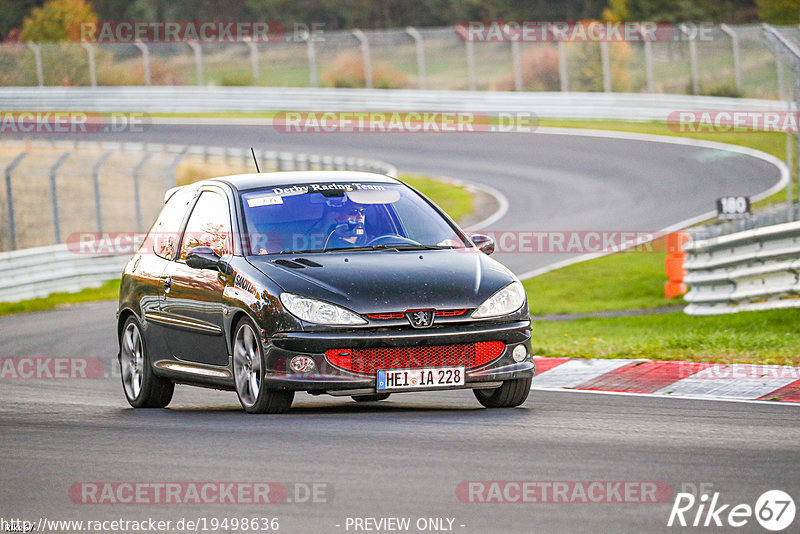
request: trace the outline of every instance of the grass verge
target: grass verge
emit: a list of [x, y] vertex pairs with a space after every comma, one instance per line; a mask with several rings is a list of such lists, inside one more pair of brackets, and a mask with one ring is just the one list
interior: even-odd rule
[[623, 252], [572, 265], [523, 281], [528, 294], [531, 312], [535, 315], [579, 313], [650, 308], [680, 304], [681, 300], [664, 298], [664, 284], [666, 280], [664, 261], [663, 240], [653, 243], [653, 251]]
[[452, 218], [457, 222], [473, 211], [473, 197], [463, 186], [441, 181], [418, 175], [400, 174], [399, 179], [418, 190], [429, 198], [446, 212]]
[[562, 322], [535, 322], [533, 328], [534, 353], [541, 356], [565, 356], [581, 358], [644, 358], [648, 359], [786, 365], [800, 366], [800, 354], [797, 350], [800, 340], [800, 309], [742, 312], [723, 316], [691, 317], [680, 312], [658, 315], [612, 318], [588, 318]]
[[19, 302], [7, 303], [0, 303], [0, 315], [48, 310], [59, 306], [93, 301], [104, 300], [117, 299], [119, 292], [120, 279], [116, 279], [107, 282], [96, 288], [88, 288], [78, 292], [70, 293], [53, 293], [46, 297], [24, 300]]

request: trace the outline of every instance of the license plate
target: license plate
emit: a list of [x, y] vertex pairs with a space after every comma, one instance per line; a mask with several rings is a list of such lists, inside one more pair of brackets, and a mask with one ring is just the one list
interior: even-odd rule
[[377, 377], [377, 390], [393, 390], [465, 385], [465, 367], [431, 367], [430, 368], [404, 369], [378, 370]]

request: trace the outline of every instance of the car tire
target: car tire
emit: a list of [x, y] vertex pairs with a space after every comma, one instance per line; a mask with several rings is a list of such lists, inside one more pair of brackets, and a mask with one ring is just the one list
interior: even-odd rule
[[379, 394], [357, 395], [351, 397], [354, 401], [359, 403], [366, 402], [375, 402], [385, 400], [391, 395], [388, 393], [381, 393]]
[[236, 392], [242, 406], [247, 413], [258, 414], [274, 414], [285, 413], [290, 409], [294, 396], [294, 390], [271, 390], [263, 386], [266, 366], [263, 350], [256, 329], [251, 320], [244, 318], [238, 322], [234, 331], [233, 354], [233, 370]]
[[174, 392], [174, 383], [170, 380], [155, 375], [153, 371], [140, 325], [135, 317], [131, 316], [125, 321], [120, 337], [120, 346], [119, 361], [123, 390], [130, 405], [135, 408], [165, 408], [170, 402]]
[[501, 387], [490, 389], [474, 389], [473, 391], [476, 398], [484, 407], [491, 408], [507, 408], [519, 406], [525, 402], [530, 392], [532, 380], [532, 376], [528, 378], [504, 381]]

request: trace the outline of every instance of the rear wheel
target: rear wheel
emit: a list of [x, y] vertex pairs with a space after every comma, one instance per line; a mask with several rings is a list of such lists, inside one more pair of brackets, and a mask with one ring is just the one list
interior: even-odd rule
[[265, 387], [263, 381], [266, 366], [264, 360], [263, 350], [255, 328], [249, 319], [242, 319], [238, 324], [235, 331], [233, 353], [233, 368], [236, 392], [245, 411], [249, 413], [262, 414], [270, 413], [274, 414], [287, 412], [293, 401], [294, 391], [288, 390], [270, 390]]
[[378, 394], [356, 395], [351, 397], [354, 401], [359, 402], [372, 402], [381, 401], [389, 398], [390, 394], [388, 393], [382, 393]]
[[125, 321], [120, 339], [120, 368], [124, 393], [130, 405], [136, 408], [162, 408], [168, 405], [173, 395], [174, 389], [174, 383], [167, 379], [156, 376], [153, 372], [139, 324], [135, 317], [131, 316]]
[[473, 390], [474, 394], [477, 399], [484, 407], [491, 408], [506, 408], [519, 406], [525, 402], [530, 392], [532, 377], [521, 379], [504, 381], [501, 387], [490, 389], [477, 389]]

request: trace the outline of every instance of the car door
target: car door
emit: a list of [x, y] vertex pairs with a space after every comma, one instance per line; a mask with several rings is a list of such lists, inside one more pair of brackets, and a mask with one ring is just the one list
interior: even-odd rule
[[185, 261], [187, 253], [194, 247], [205, 246], [212, 248], [221, 257], [229, 256], [231, 248], [231, 220], [228, 200], [222, 191], [215, 188], [202, 189], [191, 211], [182, 236], [178, 257], [167, 266], [163, 274], [164, 293], [161, 310], [164, 321], [170, 331], [166, 341], [169, 352], [176, 359], [214, 365], [228, 365], [228, 352], [224, 330], [222, 296], [227, 280], [226, 275], [215, 270], [190, 268]]
[[176, 257], [180, 240], [180, 231], [197, 192], [194, 188], [180, 188], [167, 200], [159, 216], [149, 232], [147, 239], [134, 261], [132, 273], [136, 278], [138, 286], [145, 286], [141, 292], [139, 306], [145, 319], [144, 328], [145, 340], [150, 351], [158, 360], [170, 356], [165, 342], [172, 330], [162, 321], [163, 290], [163, 273]]

